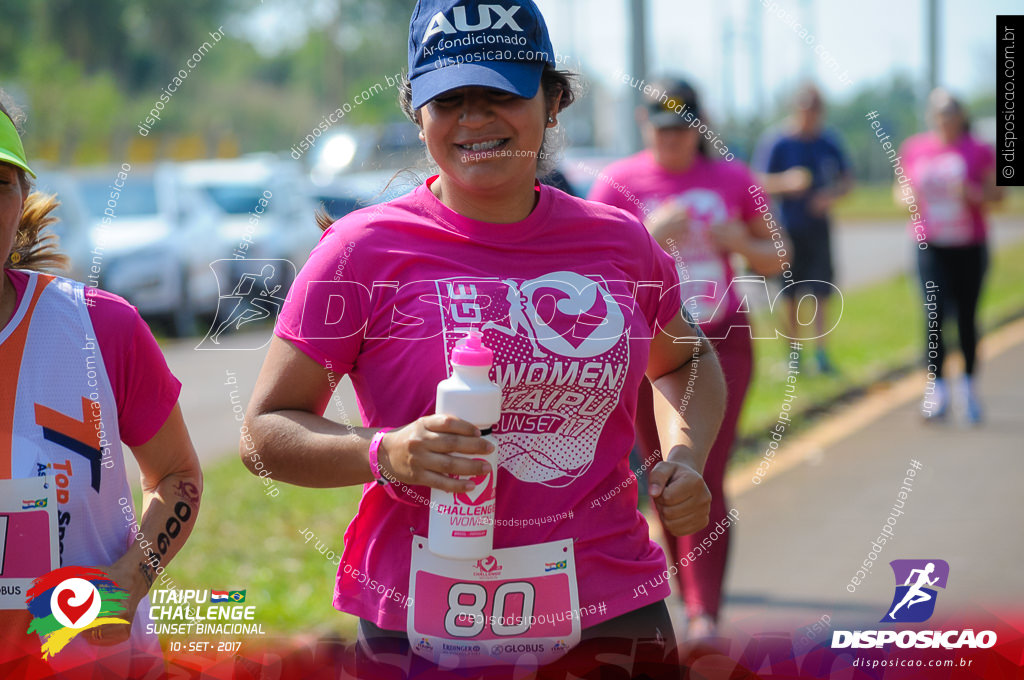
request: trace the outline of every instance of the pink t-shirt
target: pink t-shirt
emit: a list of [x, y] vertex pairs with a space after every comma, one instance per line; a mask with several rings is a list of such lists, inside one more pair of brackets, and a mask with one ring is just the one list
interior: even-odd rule
[[981, 207], [967, 204], [962, 195], [967, 185], [981, 186], [996, 164], [995, 149], [968, 135], [964, 135], [952, 145], [946, 145], [932, 131], [909, 137], [899, 150], [921, 212], [925, 242], [938, 246], [965, 246], [983, 243], [987, 235], [987, 223]]
[[[647, 366], [650, 338], [680, 311], [675, 266], [634, 218], [615, 208], [580, 200], [547, 186], [538, 186], [538, 202], [526, 220], [512, 224], [483, 223], [461, 216], [442, 204], [427, 187], [436, 177], [403, 198], [347, 215], [328, 229], [299, 274], [277, 322], [276, 333], [337, 374], [350, 373], [364, 423], [370, 427], [400, 427], [435, 411], [436, 384], [447, 377], [450, 351], [466, 329], [480, 328], [495, 357], [491, 378], [503, 387], [503, 417], [495, 428], [499, 457], [494, 545], [503, 548], [574, 538], [581, 609], [594, 604], [604, 613], [582, 618], [584, 628], [666, 597], [670, 591], [664, 579], [645, 596], [634, 598], [633, 587], [660, 576], [666, 565], [662, 549], [650, 540], [647, 523], [637, 509], [637, 490], [628, 464], [638, 388]], [[405, 630], [407, 611], [366, 584], [365, 576], [407, 595], [412, 534], [427, 535], [428, 511], [424, 505], [395, 500], [382, 486], [366, 484], [358, 512], [347, 529], [333, 605], [390, 630]], [[414, 487], [421, 496], [429, 499], [429, 488]], [[512, 520], [540, 522], [514, 526]]]
[[[149, 328], [132, 305], [118, 295], [86, 286], [85, 293], [89, 306], [89, 314], [116, 401], [121, 441], [130, 446], [142, 445], [149, 441], [163, 425], [178, 399], [181, 384], [170, 371], [160, 349]], [[15, 308], [20, 303], [29, 278], [24, 272], [4, 269], [16, 292]]]
[[698, 155], [690, 169], [682, 172], [669, 172], [655, 161], [651, 152], [646, 150], [607, 166], [596, 180], [588, 198], [628, 210], [643, 222], [663, 203], [674, 202], [686, 208], [690, 219], [690, 232], [681, 242], [669, 244], [669, 253], [677, 260], [682, 280], [691, 282], [685, 288], [685, 296], [701, 295], [685, 306], [706, 332], [714, 333], [737, 322], [739, 302], [734, 293], [722, 304], [734, 274], [728, 258], [715, 247], [710, 235], [710, 225], [732, 219], [746, 221], [757, 214], [754, 198], [749, 189], [755, 182], [746, 167], [740, 162], [710, 161]]

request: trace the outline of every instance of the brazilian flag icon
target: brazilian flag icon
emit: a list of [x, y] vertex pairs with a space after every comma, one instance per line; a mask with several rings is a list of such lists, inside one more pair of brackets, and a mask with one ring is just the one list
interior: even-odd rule
[[245, 601], [246, 594], [246, 590], [242, 590], [240, 591], [230, 591], [228, 595], [229, 599], [234, 602], [240, 603]]

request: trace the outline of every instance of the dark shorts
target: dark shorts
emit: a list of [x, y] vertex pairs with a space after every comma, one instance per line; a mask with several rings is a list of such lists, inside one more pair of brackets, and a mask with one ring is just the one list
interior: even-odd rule
[[[583, 630], [580, 643], [559, 660], [536, 670], [538, 680], [562, 680], [567, 677], [590, 678], [606, 677], [609, 663], [623, 667], [614, 677], [647, 678], [654, 680], [679, 680], [682, 676], [673, 627], [665, 602], [659, 601]], [[406, 632], [386, 630], [360, 619], [354, 658], [354, 676], [360, 680], [420, 680], [450, 678], [461, 680], [473, 679], [500, 680], [511, 678], [513, 669], [509, 667], [487, 667], [442, 671], [427, 660], [412, 652]], [[522, 677], [521, 667], [517, 673]]]
[[790, 245], [790, 256], [792, 277], [781, 277], [782, 294], [791, 298], [796, 295], [812, 294], [818, 297], [827, 297], [835, 290], [829, 285], [834, 283], [834, 271], [831, 244], [831, 229], [826, 227], [804, 232], [787, 232]]

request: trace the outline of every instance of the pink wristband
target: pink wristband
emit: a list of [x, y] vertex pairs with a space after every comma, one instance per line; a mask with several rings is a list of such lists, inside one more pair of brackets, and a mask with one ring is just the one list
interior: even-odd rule
[[369, 451], [369, 461], [372, 473], [377, 484], [385, 485], [389, 482], [383, 477], [378, 458], [378, 451], [384, 435], [391, 429], [389, 428], [383, 428], [376, 433], [371, 440]]

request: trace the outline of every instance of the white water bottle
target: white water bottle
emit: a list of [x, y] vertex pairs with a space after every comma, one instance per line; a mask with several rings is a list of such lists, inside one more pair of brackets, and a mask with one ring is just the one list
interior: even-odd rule
[[494, 354], [483, 344], [481, 331], [469, 330], [467, 337], [458, 341], [451, 354], [452, 376], [438, 383], [436, 399], [436, 412], [457, 417], [474, 424], [495, 447], [495, 453], [479, 456], [454, 453], [450, 455], [487, 461], [490, 471], [479, 477], [472, 477], [477, 487], [467, 492], [453, 493], [434, 488], [431, 492], [428, 538], [429, 549], [439, 556], [458, 559], [477, 559], [485, 557], [492, 552], [495, 509], [495, 486], [497, 471], [496, 443], [490, 435], [491, 428], [500, 418], [502, 399], [501, 388], [490, 380], [489, 374]]

